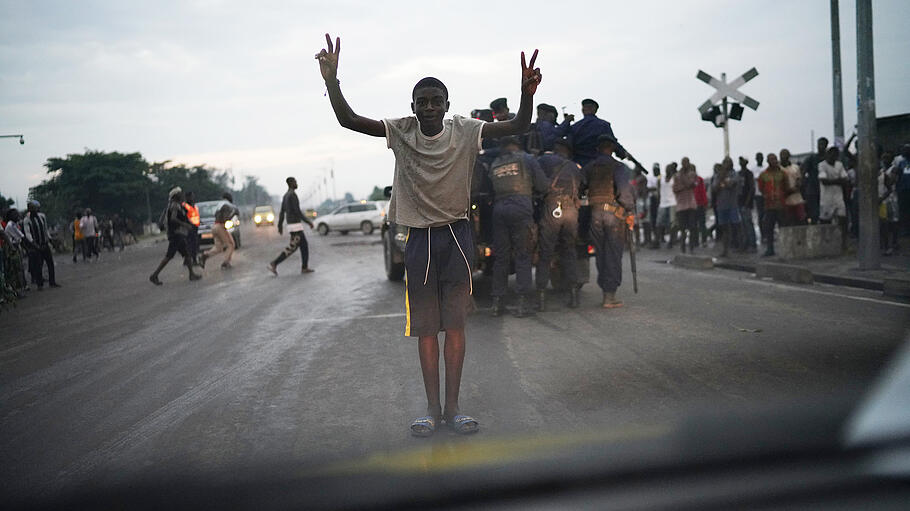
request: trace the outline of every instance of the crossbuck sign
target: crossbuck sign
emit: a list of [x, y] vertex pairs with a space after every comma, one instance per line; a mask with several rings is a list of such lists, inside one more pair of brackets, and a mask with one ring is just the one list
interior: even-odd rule
[[[726, 74], [722, 73], [720, 81], [701, 70], [698, 71], [696, 78], [715, 88], [716, 92], [698, 108], [703, 118], [718, 104], [722, 105], [719, 114], [724, 132], [724, 148], [725, 156], [729, 156], [729, 145], [728, 122], [730, 115], [728, 111], [728, 98], [754, 110], [758, 108], [759, 102], [738, 90], [743, 85], [754, 78], [760, 73], [754, 67], [729, 83], [726, 80]], [[739, 119], [743, 108], [734, 104], [734, 112], [738, 109], [739, 114], [734, 113], [733, 118]]]

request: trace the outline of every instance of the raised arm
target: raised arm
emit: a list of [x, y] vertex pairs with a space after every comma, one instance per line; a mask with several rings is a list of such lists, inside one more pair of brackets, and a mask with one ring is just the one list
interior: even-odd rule
[[365, 134], [378, 137], [385, 137], [385, 128], [382, 122], [357, 115], [351, 108], [342, 94], [337, 76], [337, 72], [340, 49], [340, 37], [337, 37], [334, 46], [329, 34], [325, 34], [327, 46], [314, 56], [319, 61], [320, 71], [326, 84], [328, 95], [337, 118], [341, 126]]
[[528, 65], [526, 64], [525, 53], [521, 52], [522, 77], [520, 106], [515, 118], [508, 121], [483, 124], [481, 137], [497, 138], [505, 136], [525, 134], [529, 129], [533, 109], [533, 98], [539, 83], [543, 79], [539, 68], [533, 68], [539, 51], [535, 50]]

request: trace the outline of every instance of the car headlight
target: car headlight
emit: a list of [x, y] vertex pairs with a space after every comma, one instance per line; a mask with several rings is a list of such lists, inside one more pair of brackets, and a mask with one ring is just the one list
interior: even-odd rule
[[[261, 215], [256, 215], [254, 218], [254, 222], [258, 224], [259, 223], [263, 220], [262, 219]], [[269, 221], [271, 221], [270, 219]]]
[[226, 229], [230, 229], [234, 227], [234, 222], [231, 220], [227, 220], [224, 225]]
[[274, 220], [274, 215], [270, 213], [271, 214], [268, 214], [266, 218], [268, 222], [273, 222]]

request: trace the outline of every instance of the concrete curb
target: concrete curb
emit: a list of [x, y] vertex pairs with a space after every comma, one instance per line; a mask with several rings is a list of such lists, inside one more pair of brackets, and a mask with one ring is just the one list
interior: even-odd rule
[[710, 270], [714, 268], [713, 258], [705, 256], [698, 256], [682, 254], [678, 254], [673, 258], [672, 263], [674, 266], [691, 269], [702, 270]]
[[814, 277], [811, 271], [804, 267], [800, 266], [775, 263], [760, 263], [756, 265], [756, 276], [759, 278], [771, 278], [778, 281], [791, 282], [803, 284], [812, 284], [814, 281]]
[[903, 298], [910, 298], [910, 280], [900, 279], [884, 279], [882, 292], [883, 291], [884, 295], [889, 296]]

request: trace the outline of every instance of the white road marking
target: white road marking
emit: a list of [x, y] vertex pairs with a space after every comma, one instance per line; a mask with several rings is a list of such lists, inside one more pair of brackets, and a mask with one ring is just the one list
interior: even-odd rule
[[[853, 295], [821, 290], [812, 288], [786, 284], [753, 278], [740, 278], [739, 281], [768, 286], [814, 294], [837, 297], [888, 305], [904, 308], [910, 308], [910, 304], [906, 303], [868, 297], [857, 296]], [[729, 276], [721, 274], [715, 274], [703, 273], [700, 275], [716, 278], [729, 278]]]

